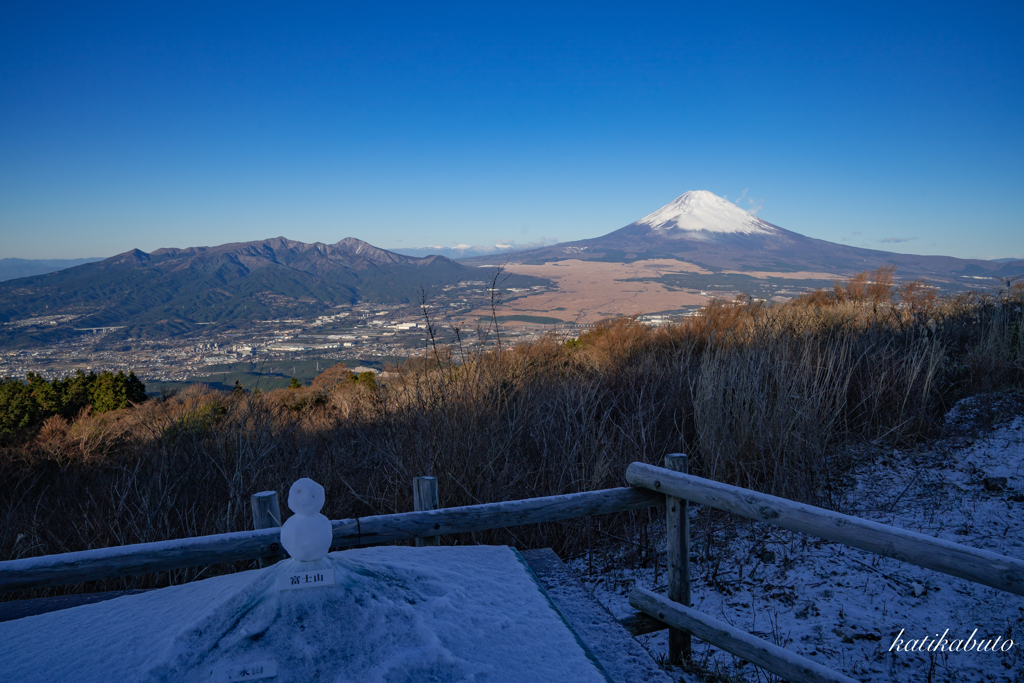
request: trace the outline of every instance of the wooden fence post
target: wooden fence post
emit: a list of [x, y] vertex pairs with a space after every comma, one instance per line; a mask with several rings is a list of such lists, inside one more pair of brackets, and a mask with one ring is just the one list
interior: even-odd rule
[[[437, 509], [439, 501], [437, 477], [426, 476], [414, 477], [414, 511], [427, 511]], [[422, 538], [415, 538], [415, 547], [440, 546], [440, 538], [437, 536]]]
[[[667, 570], [668, 574], [668, 598], [689, 608], [691, 603], [690, 582], [690, 537], [688, 500], [666, 495]], [[669, 628], [669, 664], [679, 664], [691, 657], [691, 636], [689, 632], [674, 628]], [[676, 472], [688, 473], [688, 456], [684, 454], [670, 454], [665, 456], [665, 467]]]
[[[265, 491], [251, 495], [251, 502], [254, 530], [282, 527], [277, 491]], [[260, 568], [272, 565], [284, 558], [281, 553], [259, 558]], [[272, 548], [279, 551], [280, 545], [275, 543]]]

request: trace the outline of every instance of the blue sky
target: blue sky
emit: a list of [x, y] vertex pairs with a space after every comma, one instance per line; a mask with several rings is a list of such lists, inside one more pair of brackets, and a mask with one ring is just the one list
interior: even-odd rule
[[979, 258], [1024, 257], [1024, 30], [1024, 5], [848, 4], [842, 6], [702, 3], [537, 4], [335, 3], [318, 7], [257, 3], [178, 4], [10, 4], [0, 28], [0, 257], [68, 258], [252, 240], [281, 235], [306, 242], [358, 237], [385, 248], [577, 239], [605, 234], [654, 210], [688, 189], [705, 189], [741, 202], [772, 223], [811, 236], [858, 246]]

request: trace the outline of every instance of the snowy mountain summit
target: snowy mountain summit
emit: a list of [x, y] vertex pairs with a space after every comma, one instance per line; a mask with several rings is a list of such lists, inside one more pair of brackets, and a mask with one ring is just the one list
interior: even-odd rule
[[645, 225], [669, 238], [687, 237], [700, 239], [701, 233], [758, 234], [775, 235], [779, 233], [777, 228], [751, 214], [727, 200], [707, 191], [689, 191], [652, 213], [637, 221], [636, 225]]
[[[599, 261], [609, 263], [636, 263], [649, 260], [673, 259], [697, 265], [704, 269], [775, 272], [806, 272], [848, 275], [877, 267], [881, 264], [898, 262], [901, 277], [925, 277], [963, 287], [963, 278], [1017, 276], [1024, 273], [1024, 259], [1004, 264], [942, 256], [901, 254], [834, 243], [800, 234], [771, 223], [708, 191], [689, 191], [644, 217], [609, 233], [597, 237], [560, 243], [507, 254], [508, 263], [537, 265], [566, 260]], [[466, 258], [463, 264], [480, 267], [494, 262], [485, 257]], [[685, 289], [681, 279], [674, 278], [664, 284]], [[700, 284], [690, 279], [693, 286]]]

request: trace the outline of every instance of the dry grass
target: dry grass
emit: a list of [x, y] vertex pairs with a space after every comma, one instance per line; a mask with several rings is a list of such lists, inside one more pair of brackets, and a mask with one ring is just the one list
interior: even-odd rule
[[[310, 475], [328, 488], [327, 515], [334, 518], [412, 510], [411, 479], [419, 474], [439, 476], [441, 505], [450, 506], [556, 494], [622, 485], [625, 467], [634, 460], [659, 463], [667, 452], [689, 452], [692, 472], [722, 481], [829, 506], [852, 445], [898, 446], [937, 434], [944, 411], [958, 398], [975, 392], [1020, 387], [1024, 374], [1024, 341], [1021, 334], [1024, 287], [1008, 287], [998, 295], [937, 298], [922, 284], [898, 287], [877, 272], [785, 305], [765, 306], [753, 301], [711, 302], [700, 315], [668, 328], [650, 329], [629, 318], [602, 323], [577, 340], [546, 339], [510, 348], [436, 348], [380, 386], [351, 381], [335, 370], [307, 388], [259, 394], [222, 393], [197, 385], [167, 399], [101, 415], [84, 413], [72, 422], [51, 418], [31, 442], [0, 452], [0, 559], [248, 529], [250, 494], [271, 488], [284, 495], [293, 479]], [[574, 552], [594, 542], [595, 534], [623, 536], [623, 527], [647, 517], [636, 513], [609, 520], [580, 521], [465, 536], [458, 542], [504, 542]], [[227, 569], [218, 567], [98, 583], [105, 588], [168, 584]]]

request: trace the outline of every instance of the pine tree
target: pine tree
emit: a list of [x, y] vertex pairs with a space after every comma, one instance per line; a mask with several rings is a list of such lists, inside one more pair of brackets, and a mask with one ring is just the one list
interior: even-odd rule
[[79, 370], [72, 375], [59, 379], [48, 381], [37, 373], [28, 373], [26, 382], [8, 377], [0, 381], [0, 433], [9, 434], [35, 430], [44, 420], [53, 415], [59, 415], [69, 420], [75, 419], [85, 407], [90, 406], [98, 413], [130, 407], [146, 400], [145, 385], [131, 372], [126, 376], [122, 370], [116, 374], [106, 371], [98, 375], [92, 372], [87, 374]]
[[29, 385], [13, 378], [4, 378], [0, 383], [0, 434], [15, 434], [33, 427], [41, 420], [39, 408], [33, 397]]

